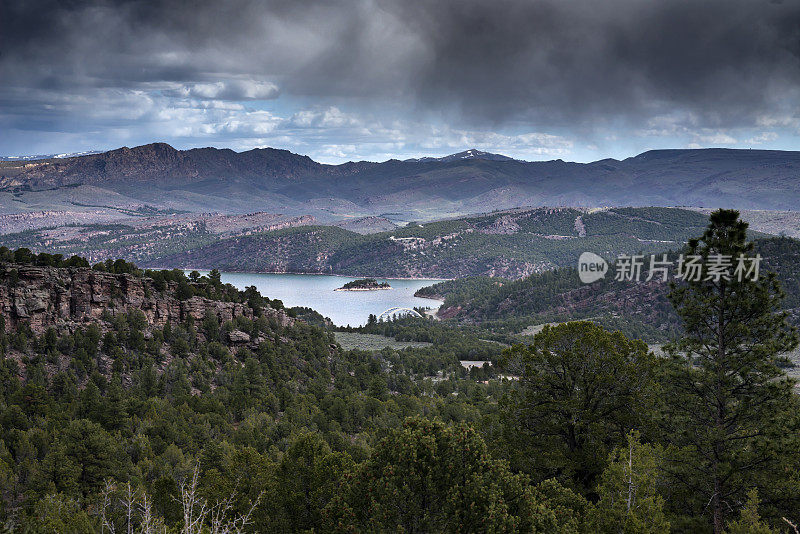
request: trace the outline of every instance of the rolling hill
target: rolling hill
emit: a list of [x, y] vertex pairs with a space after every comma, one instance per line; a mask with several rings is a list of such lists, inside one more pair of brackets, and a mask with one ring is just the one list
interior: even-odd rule
[[205, 268], [238, 271], [330, 273], [358, 276], [454, 278], [479, 275], [509, 278], [518, 278], [557, 267], [574, 265], [581, 252], [588, 250], [610, 257], [619, 254], [680, 248], [685, 241], [702, 231], [707, 221], [705, 216], [694, 211], [670, 208], [619, 208], [607, 210], [582, 210], [570, 208], [541, 208], [513, 210], [457, 219], [410, 225], [390, 231], [364, 235], [329, 226], [297, 226], [275, 231], [228, 238], [182, 252], [155, 258], [143, 264], [162, 267]]
[[691, 209], [651, 208], [590, 209], [562, 208], [531, 208], [500, 211], [487, 214], [395, 227], [383, 220], [357, 220], [335, 225], [323, 225], [310, 216], [290, 217], [260, 213], [241, 215], [205, 215], [187, 214], [131, 219], [113, 224], [82, 224], [50, 229], [36, 229], [3, 235], [3, 243], [8, 247], [84, 256], [94, 262], [123, 257], [148, 267], [200, 269], [216, 268], [229, 271], [321, 273], [376, 277], [455, 278], [469, 276], [485, 276], [515, 279], [559, 267], [574, 265], [582, 251], [592, 251], [609, 258], [621, 253], [654, 252], [680, 248], [688, 239], [701, 233], [707, 222], [707, 216]]
[[[440, 298], [445, 301], [438, 313], [441, 319], [449, 319], [462, 323], [484, 325], [494, 330], [515, 333], [530, 331], [531, 326], [570, 320], [590, 319], [612, 329], [620, 329], [628, 335], [656, 342], [668, 340], [681, 329], [679, 319], [667, 297], [669, 285], [656, 279], [640, 283], [617, 281], [611, 276], [591, 284], [582, 284], [575, 267], [567, 266], [512, 281], [481, 277], [466, 278], [448, 281], [419, 289], [417, 296]], [[783, 304], [793, 324], [800, 325], [800, 275], [796, 268], [800, 258], [800, 240], [783, 237], [754, 239], [755, 249], [763, 258], [762, 270], [775, 272], [786, 295]]]

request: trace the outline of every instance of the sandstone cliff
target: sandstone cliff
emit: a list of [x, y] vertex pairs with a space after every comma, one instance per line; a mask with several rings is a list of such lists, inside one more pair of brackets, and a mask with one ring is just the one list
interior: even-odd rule
[[[105, 311], [115, 314], [133, 309], [141, 310], [151, 326], [162, 326], [167, 322], [181, 322], [190, 317], [201, 321], [208, 313], [214, 313], [223, 322], [238, 316], [253, 318], [253, 311], [247, 304], [218, 301], [196, 296], [180, 301], [175, 296], [175, 282], [170, 283], [164, 291], [156, 290], [152, 279], [125, 274], [112, 274], [85, 268], [59, 268], [12, 264], [0, 264], [0, 313], [5, 319], [5, 329], [10, 332], [25, 321], [39, 335], [51, 326], [63, 331], [72, 331], [80, 325], [100, 320]], [[262, 313], [274, 317], [284, 327], [294, 322], [284, 311], [267, 308]]]

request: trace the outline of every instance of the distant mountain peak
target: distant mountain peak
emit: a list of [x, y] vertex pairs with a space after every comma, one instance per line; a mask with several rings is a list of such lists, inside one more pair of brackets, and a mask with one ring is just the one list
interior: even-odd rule
[[479, 159], [495, 161], [508, 161], [514, 159], [507, 156], [499, 154], [482, 151], [475, 149], [470, 149], [465, 151], [447, 156], [443, 159], [447, 160], [468, 159]]
[[49, 154], [22, 155], [16, 156], [12, 155], [8, 156], [0, 156], [0, 161], [8, 161], [12, 162], [17, 161], [28, 161], [54, 159], [63, 159], [87, 155], [98, 154], [102, 152], [93, 150], [91, 151], [87, 151], [67, 153]]
[[418, 162], [431, 162], [435, 161], [440, 162], [450, 162], [473, 159], [474, 160], [501, 161], [512, 161], [515, 159], [504, 155], [482, 151], [475, 148], [441, 157], [431, 157], [413, 158], [405, 161]]

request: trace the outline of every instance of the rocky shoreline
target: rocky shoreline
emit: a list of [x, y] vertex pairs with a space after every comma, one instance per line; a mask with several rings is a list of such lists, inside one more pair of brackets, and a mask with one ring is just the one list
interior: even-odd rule
[[390, 287], [375, 287], [373, 288], [337, 288], [333, 290], [336, 291], [367, 291], [386, 290], [390, 290], [394, 288]]

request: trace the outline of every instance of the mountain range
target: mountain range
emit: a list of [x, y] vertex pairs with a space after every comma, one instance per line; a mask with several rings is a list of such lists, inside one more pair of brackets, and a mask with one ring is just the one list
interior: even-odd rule
[[794, 210], [800, 201], [800, 151], [709, 149], [653, 150], [622, 160], [606, 159], [589, 163], [554, 161], [522, 161], [473, 149], [445, 157], [327, 165], [288, 151], [269, 148], [238, 152], [227, 149], [205, 148], [178, 150], [162, 142], [75, 157], [0, 162], [0, 215], [44, 210], [89, 212], [103, 209], [109, 217], [117, 210], [165, 213], [186, 212], [211, 212], [237, 214], [261, 211], [293, 216], [310, 215], [325, 223], [358, 217], [381, 216], [396, 222], [423, 221], [523, 206], [658, 206], [733, 207], [743, 209]]

